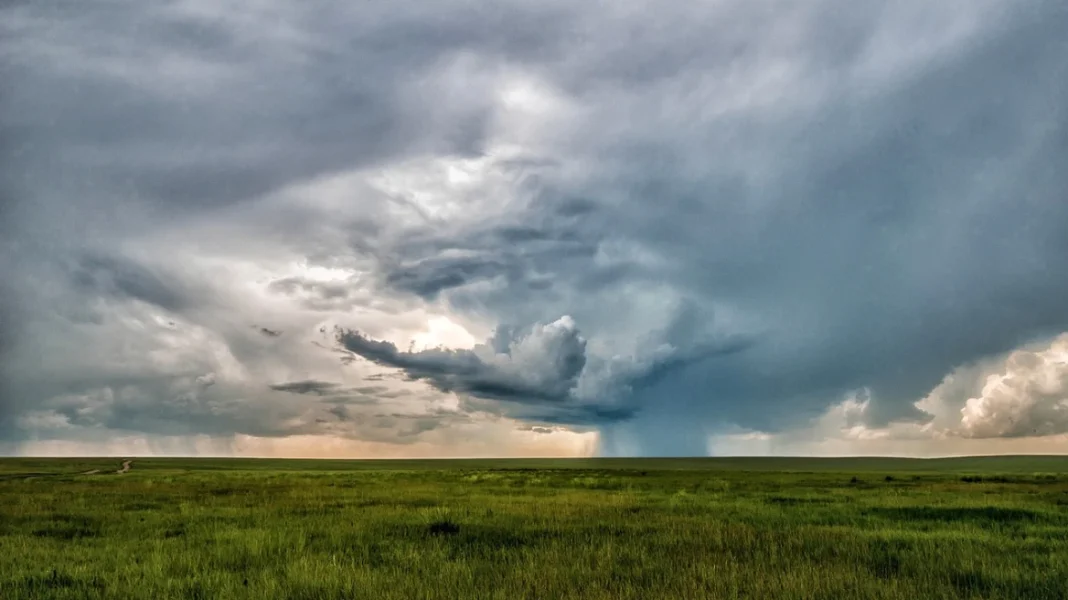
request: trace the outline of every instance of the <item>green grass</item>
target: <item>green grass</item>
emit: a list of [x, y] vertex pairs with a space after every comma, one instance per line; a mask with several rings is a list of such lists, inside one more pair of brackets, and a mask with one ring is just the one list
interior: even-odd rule
[[550, 598], [601, 599], [640, 598], [1068, 598], [1068, 459], [1057, 457], [998, 457], [921, 461], [898, 459], [648, 459], [381, 461], [138, 459], [129, 473], [116, 475], [119, 459], [0, 459], [0, 598]]

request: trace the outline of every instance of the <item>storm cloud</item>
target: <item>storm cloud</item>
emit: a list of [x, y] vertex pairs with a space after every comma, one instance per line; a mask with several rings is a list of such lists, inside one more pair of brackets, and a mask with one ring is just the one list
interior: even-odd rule
[[1049, 438], [1066, 433], [1063, 335], [1068, 329], [1068, 103], [1068, 11], [1055, 0], [1011, 4], [997, 1], [624, 3], [609, 5], [514, 1], [477, 9], [465, 3], [261, 3], [252, 8], [190, 0], [162, 5], [120, 1], [92, 7], [37, 2], [8, 5], [0, 22], [0, 141], [0, 445], [15, 453], [29, 440], [104, 439], [110, 432], [146, 436], [323, 436], [403, 444], [484, 438], [502, 446], [522, 435], [554, 440], [568, 432], [594, 432], [604, 454], [705, 454], [715, 436], [744, 436], [807, 449], [798, 438], [842, 435], [842, 445], [899, 437], [904, 452], [981, 439]]
[[493, 339], [494, 346], [481, 345], [472, 350], [429, 349], [416, 352], [400, 352], [393, 343], [371, 341], [357, 332], [345, 331], [338, 332], [338, 341], [346, 349], [379, 364], [403, 369], [412, 379], [426, 379], [442, 391], [458, 390], [476, 395], [504, 398], [534, 398], [550, 401], [568, 398], [586, 364], [586, 342], [579, 333], [573, 320], [566, 316], [548, 325], [536, 325], [528, 335], [512, 340]]
[[300, 394], [326, 395], [335, 391], [341, 386], [337, 383], [312, 380], [304, 380], [269, 385], [272, 390]]

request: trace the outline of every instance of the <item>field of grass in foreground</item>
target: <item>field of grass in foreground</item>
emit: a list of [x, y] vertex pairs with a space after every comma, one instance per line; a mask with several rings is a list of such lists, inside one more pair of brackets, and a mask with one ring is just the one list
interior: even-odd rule
[[916, 461], [896, 459], [704, 459], [428, 461], [320, 461], [137, 459], [129, 473], [117, 474], [117, 459], [0, 459], [0, 598], [485, 598], [606, 599], [629, 598], [1068, 598], [1068, 457], [1001, 457]]

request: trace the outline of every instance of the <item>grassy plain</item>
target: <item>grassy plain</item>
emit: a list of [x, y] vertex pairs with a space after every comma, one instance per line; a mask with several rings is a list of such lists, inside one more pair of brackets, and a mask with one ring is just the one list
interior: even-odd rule
[[883, 459], [648, 459], [365, 461], [135, 459], [131, 472], [117, 475], [118, 459], [0, 459], [0, 598], [292, 598], [296, 599], [491, 598], [599, 599], [662, 598], [1068, 598], [1068, 457], [996, 457], [934, 460]]

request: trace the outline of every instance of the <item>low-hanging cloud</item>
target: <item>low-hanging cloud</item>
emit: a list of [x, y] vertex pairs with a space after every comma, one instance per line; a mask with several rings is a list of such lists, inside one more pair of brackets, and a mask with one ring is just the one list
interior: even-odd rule
[[[755, 340], [737, 337], [696, 344], [684, 349], [662, 344], [655, 348], [643, 349], [635, 356], [589, 357], [585, 341], [572, 317], [564, 316], [547, 324], [536, 324], [524, 331], [502, 326], [489, 340], [470, 349], [435, 348], [416, 351], [400, 351], [392, 342], [371, 340], [358, 332], [340, 329], [336, 333], [337, 342], [342, 348], [378, 365], [399, 369], [412, 381], [424, 381], [438, 391], [505, 403], [495, 408], [510, 416], [547, 423], [582, 426], [605, 425], [634, 418], [641, 410], [640, 394], [678, 369], [713, 358], [728, 357], [751, 347]], [[493, 411], [494, 407], [476, 401], [468, 406]]]
[[437, 348], [417, 351], [400, 351], [392, 342], [371, 340], [356, 331], [338, 330], [337, 340], [341, 347], [377, 364], [400, 369], [412, 380], [422, 380], [441, 391], [468, 394], [479, 397], [518, 402], [566, 403], [575, 399], [574, 391], [586, 365], [586, 340], [581, 336], [575, 323], [570, 317], [565, 316], [551, 323], [535, 325], [530, 332], [512, 339], [499, 336], [470, 350]]

